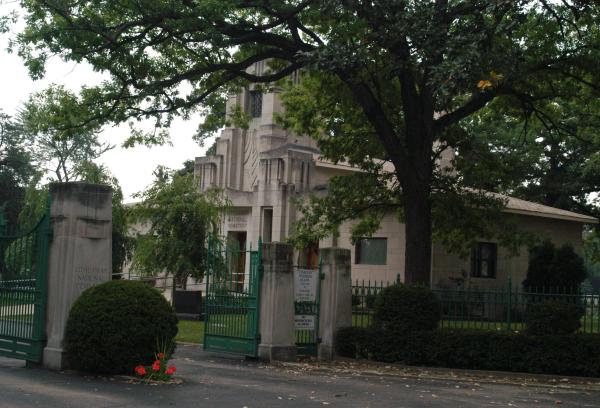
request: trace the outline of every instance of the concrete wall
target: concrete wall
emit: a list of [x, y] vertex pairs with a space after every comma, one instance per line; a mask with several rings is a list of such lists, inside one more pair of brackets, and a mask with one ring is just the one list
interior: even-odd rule
[[[470, 257], [462, 258], [456, 254], [448, 253], [440, 244], [434, 244], [432, 250], [432, 282], [434, 286], [450, 286], [455, 285], [456, 280], [465, 280], [469, 285], [481, 288], [492, 288], [504, 284], [510, 275], [514, 284], [520, 284], [525, 277], [529, 260], [528, 249], [524, 246], [516, 256], [505, 248], [498, 246], [497, 274], [495, 279], [487, 278], [470, 278]], [[383, 219], [381, 229], [372, 236], [387, 238], [387, 265], [365, 265], [356, 263], [355, 247], [351, 242], [351, 228], [354, 222], [345, 223], [340, 229], [340, 236], [336, 239], [328, 238], [319, 243], [321, 248], [332, 245], [351, 250], [352, 276], [353, 280], [385, 281], [390, 282], [396, 280], [398, 273], [404, 281], [404, 266], [405, 236], [404, 224], [398, 222], [394, 214], [388, 214]], [[541, 239], [549, 239], [557, 245], [570, 244], [580, 253], [582, 252], [582, 223], [534, 216], [508, 214], [505, 216], [513, 218], [522, 230], [534, 233]], [[482, 242], [494, 242], [494, 240], [481, 239]]]
[[345, 223], [340, 229], [340, 235], [337, 241], [337, 247], [351, 250], [352, 280], [390, 281], [396, 281], [398, 273], [404, 279], [405, 230], [404, 225], [398, 221], [396, 215], [391, 213], [386, 215], [382, 221], [380, 230], [373, 234], [373, 238], [387, 238], [387, 261], [386, 265], [371, 265], [357, 264], [355, 247], [351, 242], [351, 229], [354, 222]]
[[[450, 254], [440, 245], [434, 245], [433, 249], [432, 282], [434, 286], [454, 286], [453, 280], [464, 279], [468, 286], [480, 288], [492, 288], [505, 284], [509, 276], [512, 278], [513, 285], [520, 285], [526, 276], [529, 259], [528, 249], [523, 246], [517, 255], [512, 254], [505, 248], [498, 246], [497, 269], [496, 279], [486, 278], [469, 278], [470, 268], [470, 258], [462, 259], [454, 254]], [[582, 224], [568, 221], [532, 216], [507, 214], [507, 216], [512, 217], [523, 231], [533, 232], [541, 239], [549, 239], [558, 246], [570, 243], [580, 254], [582, 250]], [[494, 240], [481, 240], [488, 242], [494, 242]]]

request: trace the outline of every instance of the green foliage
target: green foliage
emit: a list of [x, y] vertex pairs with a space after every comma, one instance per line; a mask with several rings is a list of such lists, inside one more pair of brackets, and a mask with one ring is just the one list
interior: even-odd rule
[[378, 294], [374, 305], [373, 322], [373, 326], [379, 329], [397, 333], [405, 333], [414, 331], [429, 330], [437, 328], [441, 317], [441, 310], [439, 302], [434, 294], [430, 289], [419, 286], [407, 286], [403, 284], [395, 284], [385, 288]]
[[334, 337], [334, 345], [335, 351], [339, 356], [353, 358], [364, 358], [368, 357], [368, 346], [371, 339], [369, 329], [360, 327], [344, 327], [337, 330]]
[[580, 286], [587, 276], [587, 274], [583, 260], [573, 249], [570, 245], [564, 245], [557, 249], [551, 241], [546, 241], [539, 245], [532, 247], [530, 251], [529, 261], [529, 265], [526, 278], [523, 283], [524, 287], [534, 291], [538, 288], [553, 288], [559, 290], [574, 290]]
[[26, 187], [29, 183], [36, 173], [28, 147], [27, 139], [20, 124], [7, 115], [0, 111], [0, 213], [4, 218], [7, 225], [12, 230], [17, 223], [18, 214], [21, 212]]
[[141, 202], [133, 206], [130, 211], [133, 222], [137, 222], [146, 231], [138, 236], [131, 269], [143, 275], [156, 275], [163, 272], [174, 276], [177, 281], [183, 282], [189, 277], [202, 280], [206, 264], [206, 248], [205, 243], [210, 235], [216, 240], [216, 236], [223, 212], [228, 204], [220, 191], [212, 190], [201, 193], [191, 173], [183, 174], [159, 167], [156, 172], [156, 180], [147, 190], [137, 195]]
[[3, 253], [0, 253], [3, 257], [4, 266], [1, 270], [1, 280], [9, 280], [35, 278], [35, 271], [33, 267], [35, 262], [34, 251], [36, 243], [34, 237], [36, 236], [28, 235], [14, 240], [7, 246], [5, 248]]
[[581, 305], [572, 302], [556, 300], [550, 300], [542, 302], [528, 305], [526, 314], [527, 332], [536, 335], [550, 335], [571, 334], [576, 332], [581, 326], [581, 319], [585, 310]]
[[[335, 223], [349, 216], [366, 220], [361, 231], [371, 230], [379, 213], [390, 204], [403, 215], [407, 227], [406, 276], [414, 281], [429, 282], [432, 225], [442, 226], [444, 220], [432, 220], [432, 203], [443, 198], [448, 185], [452, 194], [461, 193], [468, 184], [462, 176], [446, 173], [435, 160], [445, 147], [455, 147], [480, 137], [468, 129], [464, 121], [497, 100], [498, 113], [513, 117], [519, 112], [523, 121], [561, 118], [563, 129], [589, 121], [595, 114], [582, 108], [598, 94], [600, 33], [596, 26], [600, 13], [599, 3], [568, 0], [557, 2], [542, 1], [444, 2], [425, 1], [373, 2], [322, 1], [300, 2], [249, 2], [201, 0], [195, 2], [137, 1], [66, 3], [58, 7], [41, 0], [23, 1], [27, 25], [16, 41], [32, 77], [42, 77], [49, 56], [58, 54], [67, 61], [86, 62], [108, 77], [101, 85], [82, 89], [80, 106], [86, 108], [79, 125], [96, 121], [118, 123], [153, 118], [156, 128], [144, 135], [138, 132], [132, 142], [161, 142], [165, 130], [177, 115], [187, 118], [200, 109], [206, 118], [196, 137], [202, 139], [224, 124], [223, 107], [227, 92], [256, 83], [270, 85], [299, 72], [305, 79], [286, 88], [284, 126], [317, 138], [325, 157], [335, 162], [347, 161], [374, 175], [377, 189], [392, 188], [391, 200], [373, 204], [375, 214], [367, 215], [360, 199], [356, 211], [342, 209]], [[582, 174], [595, 174], [598, 160], [591, 158]], [[251, 68], [258, 61], [269, 61], [263, 74]], [[498, 173], [492, 172], [490, 179], [498, 179]], [[339, 201], [356, 201], [342, 196]]]
[[80, 100], [76, 95], [60, 86], [51, 86], [47, 90], [32, 95], [22, 108], [19, 119], [32, 144], [31, 152], [38, 165], [47, 173], [52, 174], [51, 181], [66, 182], [81, 179], [80, 169], [85, 163], [94, 160], [113, 147], [109, 144], [101, 143], [98, 139], [98, 135], [101, 125], [96, 121], [90, 121], [84, 125], [80, 124], [84, 110]]
[[72, 306], [67, 323], [65, 334], [66, 349], [70, 363], [79, 370], [95, 373], [110, 374], [130, 374], [135, 366], [151, 364], [155, 358], [155, 353], [162, 350], [163, 345], [173, 346], [173, 340], [177, 333], [177, 318], [171, 306], [158, 291], [141, 282], [120, 280], [108, 282], [85, 290]]
[[26, 230], [33, 227], [46, 211], [48, 203], [49, 189], [48, 184], [44, 185], [40, 184], [42, 174], [38, 174], [32, 178], [25, 191], [22, 205], [22, 209], [19, 215], [18, 222], [21, 230]]

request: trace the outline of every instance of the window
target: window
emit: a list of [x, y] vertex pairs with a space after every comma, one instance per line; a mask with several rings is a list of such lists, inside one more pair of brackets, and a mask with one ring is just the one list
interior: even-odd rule
[[472, 249], [471, 262], [471, 277], [488, 278], [496, 278], [497, 256], [497, 244], [491, 243], [480, 242]]
[[386, 265], [387, 259], [387, 238], [360, 238], [356, 244], [355, 249], [355, 264], [376, 265]]
[[272, 238], [272, 234], [273, 212], [273, 208], [264, 208], [263, 210], [262, 237], [262, 242], [267, 243], [271, 242]]
[[249, 92], [249, 111], [250, 115], [254, 118], [261, 117], [262, 113], [262, 92], [254, 90]]

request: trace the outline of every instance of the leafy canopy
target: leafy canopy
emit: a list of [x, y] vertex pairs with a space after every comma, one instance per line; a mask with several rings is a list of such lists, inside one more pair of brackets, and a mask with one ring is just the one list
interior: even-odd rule
[[[429, 283], [432, 227], [443, 225], [432, 218], [443, 187], [454, 197], [462, 196], [461, 175], [448, 179], [436, 165], [436, 157], [445, 146], [454, 146], [463, 138], [471, 139], [478, 136], [462, 130], [463, 121], [495, 100], [507, 100], [505, 107], [519, 106], [524, 112], [539, 111], [550, 117], [553, 99], [581, 100], [581, 86], [596, 94], [600, 75], [597, 62], [600, 48], [599, 7], [598, 2], [530, 0], [469, 0], [384, 0], [367, 1], [327, 0], [293, 0], [273, 2], [258, 0], [203, 0], [174, 2], [145, 0], [66, 2], [54, 0], [21, 0], [27, 13], [27, 26], [16, 41], [33, 77], [42, 76], [48, 56], [58, 54], [67, 61], [86, 62], [109, 77], [102, 85], [84, 88], [80, 94], [88, 116], [81, 125], [95, 121], [116, 123], [153, 118], [158, 131], [134, 135], [132, 142], [150, 143], [162, 141], [161, 132], [178, 115], [188, 118], [199, 111], [207, 115], [196, 136], [201, 139], [224, 124], [224, 101], [229, 92], [252, 82], [269, 86], [300, 69], [313, 74], [323, 89], [316, 89], [314, 105], [327, 108], [319, 115], [307, 116], [314, 102], [299, 98], [309, 104], [288, 121], [287, 126], [313, 135], [321, 130], [336, 149], [323, 148], [333, 161], [343, 158], [376, 173], [377, 186], [396, 183], [394, 205], [400, 205], [406, 226], [406, 281]], [[391, 176], [379, 170], [380, 160], [387, 160], [393, 168]], [[270, 61], [262, 74], [251, 67], [258, 61]]]
[[114, 147], [109, 144], [100, 142], [98, 137], [101, 125], [97, 122], [91, 122], [85, 125], [79, 125], [85, 117], [85, 109], [78, 97], [61, 86], [52, 86], [46, 90], [32, 95], [24, 105], [19, 116], [20, 121], [32, 144], [31, 153], [42, 170], [50, 176], [51, 180], [62, 182], [74, 181], [82, 176], [78, 173], [82, 165], [95, 159]]

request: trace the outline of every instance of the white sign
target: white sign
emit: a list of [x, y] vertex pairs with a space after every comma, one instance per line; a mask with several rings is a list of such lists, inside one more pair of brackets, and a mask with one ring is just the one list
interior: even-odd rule
[[225, 218], [226, 222], [226, 231], [243, 231], [247, 230], [248, 220], [250, 213], [249, 209], [241, 208], [234, 208], [230, 209]]
[[317, 291], [319, 279], [319, 270], [309, 269], [294, 268], [294, 286], [295, 302], [316, 302], [317, 298]]
[[315, 330], [315, 317], [317, 316], [311, 315], [295, 315], [295, 329]]

